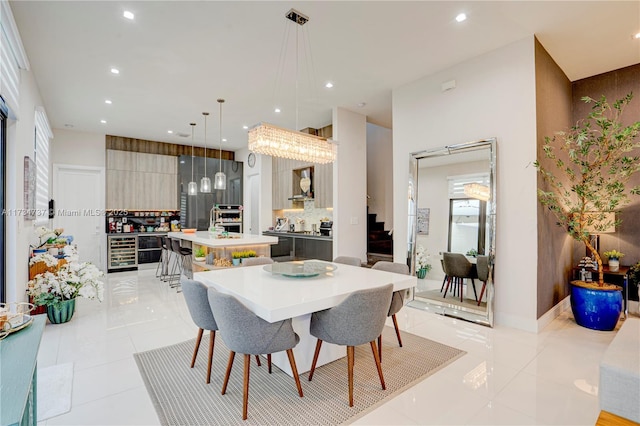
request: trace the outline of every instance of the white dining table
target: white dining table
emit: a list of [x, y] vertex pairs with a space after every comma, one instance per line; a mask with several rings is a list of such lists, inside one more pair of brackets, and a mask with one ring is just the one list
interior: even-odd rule
[[[300, 337], [300, 343], [293, 349], [299, 374], [310, 370], [317, 338], [310, 335], [309, 329], [311, 313], [333, 307], [340, 303], [350, 294], [356, 291], [378, 287], [391, 283], [395, 291], [408, 289], [417, 286], [417, 277], [360, 267], [312, 260], [306, 262], [321, 262], [336, 270], [311, 277], [299, 278], [286, 276], [268, 271], [272, 265], [242, 266], [195, 273], [193, 278], [223, 293], [232, 295], [258, 316], [270, 323], [292, 318], [293, 328]], [[320, 366], [346, 356], [346, 347], [323, 343], [317, 366]], [[272, 354], [272, 362], [288, 374], [292, 375], [286, 353]]]

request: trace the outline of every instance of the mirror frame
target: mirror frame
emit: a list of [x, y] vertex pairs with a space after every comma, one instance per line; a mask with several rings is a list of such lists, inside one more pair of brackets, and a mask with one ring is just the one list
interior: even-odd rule
[[495, 251], [496, 217], [496, 195], [497, 141], [495, 137], [466, 143], [451, 145], [410, 153], [409, 164], [408, 205], [407, 261], [412, 275], [415, 275], [415, 264], [417, 232], [418, 184], [418, 178], [419, 160], [423, 159], [432, 158], [485, 149], [489, 149], [490, 198], [487, 202], [488, 213], [487, 218], [489, 229], [489, 242], [485, 252], [489, 257], [489, 277], [486, 290], [487, 314], [483, 315], [467, 310], [463, 307], [441, 301], [423, 299], [415, 300], [415, 288], [412, 289], [411, 301], [407, 305], [443, 315], [462, 319], [468, 321], [492, 327], [494, 323], [494, 291], [493, 274]]

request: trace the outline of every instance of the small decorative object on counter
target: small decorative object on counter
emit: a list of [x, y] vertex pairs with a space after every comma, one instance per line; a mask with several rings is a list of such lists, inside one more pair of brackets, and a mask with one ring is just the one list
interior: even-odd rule
[[478, 253], [477, 250], [472, 248], [466, 252], [466, 256], [477, 257]]
[[416, 252], [416, 276], [420, 279], [424, 279], [427, 273], [431, 270], [432, 266], [429, 262], [430, 256], [426, 251], [422, 245], [418, 245]]
[[602, 254], [607, 257], [608, 257], [608, 262], [609, 270], [613, 272], [618, 271], [620, 263], [619, 262], [620, 258], [624, 257], [624, 254], [616, 250], [610, 250], [612, 251], [607, 251]]
[[206, 258], [207, 252], [203, 247], [199, 247], [195, 250], [194, 255], [194, 259], [197, 261], [204, 261]]
[[10, 334], [16, 332], [25, 328], [31, 324], [34, 316], [30, 315], [34, 308], [34, 304], [23, 302], [14, 302], [10, 303], [0, 303], [0, 341]]

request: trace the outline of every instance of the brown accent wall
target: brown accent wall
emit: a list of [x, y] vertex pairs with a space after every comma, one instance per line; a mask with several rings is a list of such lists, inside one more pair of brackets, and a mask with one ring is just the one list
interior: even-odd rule
[[[557, 226], [555, 216], [538, 202], [537, 206], [538, 230], [538, 264], [537, 287], [537, 318], [539, 318], [568, 295], [568, 279], [573, 262], [572, 239], [566, 233], [564, 229]], [[535, 44], [536, 106], [537, 140], [537, 157], [543, 166], [548, 160], [544, 159], [542, 147], [546, 136], [552, 137], [555, 132], [568, 129], [572, 124], [572, 91], [571, 82], [536, 38]], [[544, 183], [538, 173], [538, 188], [544, 189]]]
[[[592, 104], [587, 104], [580, 100], [583, 96], [588, 96], [597, 99], [604, 95], [607, 99], [611, 103], [633, 92], [634, 98], [623, 114], [623, 124], [628, 125], [640, 119], [640, 64], [631, 66], [587, 78], [573, 82], [573, 121], [583, 118], [590, 112]], [[631, 203], [622, 209], [618, 216], [623, 221], [614, 234], [601, 234], [600, 243], [600, 253], [614, 248], [626, 254], [621, 260], [621, 265], [632, 265], [640, 260], [640, 197], [635, 196]], [[576, 255], [581, 257], [585, 255], [585, 247], [576, 244], [575, 251]], [[640, 174], [636, 174], [630, 181], [630, 185], [640, 185]], [[631, 298], [637, 300], [636, 292], [631, 290]], [[640, 151], [633, 154], [640, 155]]]
[[[106, 135], [106, 149], [154, 154], [175, 156], [186, 155], [191, 155], [191, 146], [137, 139], [110, 135]], [[206, 158], [220, 158], [220, 149], [206, 149]], [[235, 160], [235, 152], [222, 150], [222, 159], [227, 160]], [[197, 157], [205, 157], [205, 149], [200, 147], [195, 147], [193, 155]]]

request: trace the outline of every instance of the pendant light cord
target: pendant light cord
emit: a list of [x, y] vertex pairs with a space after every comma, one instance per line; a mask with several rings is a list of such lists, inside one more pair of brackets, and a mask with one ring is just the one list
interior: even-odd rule
[[295, 131], [300, 131], [299, 127], [298, 116], [298, 86], [299, 84], [298, 79], [299, 69], [298, 71], [299, 63], [298, 65], [299, 60], [298, 55], [299, 57], [299, 48], [298, 43], [299, 35], [299, 29], [300, 28], [296, 27], [296, 54], [295, 73], [296, 77], [295, 78], [295, 105], [296, 111], [295, 120]]
[[223, 99], [218, 99], [217, 101], [219, 104], [219, 112], [220, 118], [219, 116], [220, 126], [220, 130], [219, 128], [220, 136], [220, 145], [219, 164], [220, 164], [219, 168], [219, 172], [221, 172], [222, 156], [222, 104], [226, 101]]
[[204, 149], [205, 147], [204, 156], [204, 177], [207, 177], [206, 169], [207, 159], [207, 116], [210, 114], [207, 112], [203, 112], [204, 120]]
[[191, 127], [192, 137], [192, 156], [191, 154], [192, 160], [192, 173], [191, 182], [194, 182], [194, 128], [196, 124], [197, 123], [190, 123]]

